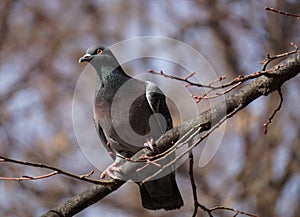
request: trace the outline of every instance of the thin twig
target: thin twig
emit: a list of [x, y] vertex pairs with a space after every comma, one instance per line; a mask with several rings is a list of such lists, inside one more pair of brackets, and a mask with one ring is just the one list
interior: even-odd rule
[[259, 217], [259, 216], [251, 214], [246, 212], [231, 208], [223, 206], [216, 206], [218, 207], [211, 208], [210, 211], [211, 212], [218, 210], [225, 210], [233, 212], [235, 212], [235, 214], [240, 214], [252, 217]]
[[[70, 177], [80, 180], [96, 184], [100, 184], [107, 185], [111, 184], [113, 182], [106, 180], [101, 180], [95, 179], [88, 177], [94, 172], [91, 172], [85, 175], [78, 175], [64, 170], [53, 166], [41, 163], [32, 162], [17, 160], [13, 159], [3, 156], [0, 155], [0, 161], [1, 163], [6, 162], [10, 162], [16, 164], [42, 168], [48, 169], [54, 171], [53, 174], [54, 172], [56, 173], [50, 176], [52, 176], [57, 174], [61, 174]], [[34, 180], [36, 179], [32, 179], [30, 180]], [[46, 177], [43, 178], [47, 178], [47, 175]], [[30, 179], [25, 179], [28, 180]]]
[[259, 62], [262, 64], [263, 64], [262, 71], [265, 71], [267, 67], [268, 64], [272, 61], [276, 59], [288, 56], [292, 54], [294, 54], [298, 52], [299, 50], [298, 46], [295, 43], [291, 42], [290, 45], [294, 47], [294, 50], [284, 53], [272, 56], [268, 53], [263, 61]]
[[194, 211], [192, 217], [196, 217], [197, 212], [199, 207], [203, 210], [207, 212], [208, 213], [210, 217], [214, 217], [213, 216], [211, 213], [210, 209], [203, 205], [198, 202], [197, 191], [197, 187], [195, 182], [193, 170], [194, 168], [194, 159], [192, 151], [191, 150], [189, 157], [189, 174], [192, 187], [193, 196], [194, 202]]
[[[153, 70], [148, 70], [148, 72], [156, 75], [160, 75], [172, 79], [185, 82], [184, 87], [194, 86], [202, 88], [210, 89], [202, 95], [199, 96], [192, 94], [189, 95], [194, 99], [197, 104], [203, 99], [212, 99], [228, 93], [235, 89], [243, 83], [248, 80], [256, 78], [263, 75], [268, 76], [272, 76], [272, 70], [265, 70], [270, 62], [276, 59], [288, 56], [295, 53], [299, 52], [299, 48], [294, 42], [289, 43], [294, 47], [294, 50], [285, 53], [272, 56], [269, 54], [267, 54], [264, 60], [260, 62], [263, 66], [261, 71], [255, 72], [248, 75], [240, 75], [237, 77], [226, 83], [216, 85], [216, 83], [220, 82], [226, 78], [226, 76], [222, 76], [215, 80], [207, 84], [198, 83], [196, 82], [190, 81], [190, 78], [194, 76], [197, 72], [192, 72], [185, 77], [180, 77], [164, 73], [162, 70], [157, 72]], [[218, 90], [224, 89], [227, 88], [227, 89], [220, 92], [217, 92], [213, 95], [208, 95], [212, 92]]]
[[[201, 99], [210, 99], [215, 98], [221, 95], [228, 93], [246, 81], [249, 80], [256, 78], [263, 75], [267, 75], [265, 76], [271, 75], [272, 71], [273, 70], [264, 70], [257, 72], [252, 73], [248, 75], [240, 75], [232, 80], [226, 83], [218, 85], [214, 85], [219, 81], [223, 81], [226, 77], [222, 76], [218, 79], [213, 81], [208, 84], [207, 85], [190, 81], [189, 78], [193, 76], [195, 73], [193, 72], [184, 78], [179, 77], [177, 76], [171, 75], [164, 73], [161, 69], [160, 73], [153, 70], [148, 70], [148, 72], [153, 74], [160, 75], [161, 75], [167, 78], [174, 79], [180, 81], [186, 82], [186, 84], [184, 84], [184, 87], [194, 86], [209, 89], [206, 93], [201, 96], [197, 96], [192, 94], [190, 94], [196, 101], [196, 103], [199, 103]], [[207, 95], [213, 91], [224, 89], [224, 88], [228, 88], [222, 92], [218, 92], [214, 94], [216, 95]], [[287, 53], [284, 55], [289, 55], [292, 53]], [[276, 57], [276, 58], [282, 57], [278, 55], [280, 57]], [[292, 51], [293, 53], [296, 51]], [[271, 57], [271, 58], [275, 58], [275, 57]]]
[[267, 134], [268, 126], [272, 121], [277, 112], [280, 111], [281, 108], [283, 103], [283, 96], [281, 90], [282, 89], [278, 89], [277, 91], [280, 97], [280, 101], [277, 107], [273, 112], [272, 114], [268, 119], [268, 121], [263, 124], [264, 128], [264, 134]]
[[194, 175], [193, 171], [194, 163], [193, 152], [192, 150], [189, 156], [189, 173], [192, 189], [193, 196], [194, 202], [194, 211], [192, 217], [195, 217], [197, 213], [198, 209], [198, 206], [199, 202], [198, 204], [197, 191], [197, 187], [195, 183]]
[[203, 85], [203, 84], [190, 81], [189, 78], [191, 78], [194, 74], [195, 76], [195, 72], [192, 72], [184, 78], [179, 77], [171, 75], [169, 75], [165, 73], [161, 70], [160, 72], [157, 72], [153, 70], [147, 70], [147, 72], [158, 75], [161, 75], [167, 78], [173, 79], [185, 82], [189, 85], [191, 86], [204, 87], [210, 87], [207, 85]]
[[210, 95], [208, 94], [215, 90], [212, 89], [208, 91], [204, 94], [200, 96], [195, 95], [191, 94], [189, 95], [197, 101], [194, 102], [198, 103], [203, 99], [212, 99], [216, 98], [220, 96], [228, 93], [239, 86], [240, 84], [241, 86], [242, 82], [240, 82], [233, 85], [233, 86], [221, 92], [216, 92], [215, 95]]
[[278, 10], [273, 8], [265, 7], [265, 11], [266, 10], [277, 13], [287, 16], [295, 17], [299, 19], [300, 21], [300, 15], [290, 13]]
[[[193, 86], [211, 89], [212, 90], [216, 90], [225, 88], [238, 83], [243, 82], [247, 80], [253, 79], [263, 75], [269, 74], [273, 70], [264, 70], [247, 75], [241, 75], [236, 78], [235, 78], [227, 83], [222, 84], [218, 85], [213, 85], [218, 82], [216, 80], [211, 82], [208, 84], [207, 85], [190, 81], [189, 78], [191, 77], [190, 74], [187, 77], [183, 78], [177, 76], [171, 75], [165, 73], [161, 70], [160, 72], [157, 72], [153, 70], [147, 70], [147, 72], [157, 75], [159, 75], [163, 76], [167, 78], [174, 79], [180, 81], [186, 82], [189, 85], [185, 85], [185, 87], [189, 86]], [[221, 76], [218, 80], [219, 81], [221, 81], [225, 79], [226, 78], [225, 76]], [[196, 74], [192, 72], [191, 74], [195, 75], [193, 74]]]
[[47, 178], [58, 174], [57, 170], [52, 172], [44, 175], [36, 176], [27, 176], [25, 175], [21, 177], [0, 177], [0, 180], [17, 181], [31, 180], [35, 180]]
[[197, 195], [197, 188], [196, 183], [194, 177], [193, 168], [194, 170], [194, 159], [192, 151], [191, 150], [189, 157], [189, 172], [190, 180], [192, 188], [193, 197], [194, 201], [194, 209], [192, 217], [196, 217], [198, 209], [199, 208], [203, 210], [205, 212], [211, 217], [213, 217], [213, 215], [212, 213], [217, 210], [225, 210], [235, 212], [234, 217], [239, 215], [240, 214], [241, 214], [252, 217], [258, 217], [258, 216], [242, 211], [235, 209], [223, 206], [214, 207], [212, 208], [208, 208], [205, 206], [199, 203]]
[[235, 212], [234, 216], [233, 217], [237, 216], [240, 214], [241, 214], [252, 217], [258, 217], [258, 216], [242, 211], [235, 209], [223, 206], [214, 207], [212, 208], [208, 208], [205, 206], [199, 203], [197, 195], [197, 188], [196, 183], [194, 177], [194, 171], [193, 173], [194, 167], [194, 159], [192, 151], [191, 150], [189, 157], [189, 172], [190, 180], [192, 188], [193, 197], [194, 201], [194, 209], [192, 217], [196, 217], [196, 215], [199, 207], [211, 217], [213, 217], [213, 215], [212, 213], [217, 210], [225, 210]]

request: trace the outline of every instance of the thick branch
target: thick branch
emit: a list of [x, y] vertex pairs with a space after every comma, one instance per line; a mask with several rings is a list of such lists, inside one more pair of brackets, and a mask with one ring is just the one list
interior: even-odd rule
[[50, 210], [42, 216], [45, 217], [53, 217], [72, 216], [78, 213], [89, 206], [97, 202], [112, 192], [116, 190], [126, 182], [118, 180], [117, 180], [113, 180], [115, 181], [110, 185], [96, 185], [96, 184], [91, 186], [81, 193], [75, 196], [69, 200], [53, 209]]
[[[228, 114], [239, 108], [243, 108], [259, 97], [266, 95], [280, 88], [284, 82], [296, 76], [300, 71], [300, 54], [298, 53], [291, 56], [271, 69], [271, 73], [267, 75], [263, 75], [257, 78], [247, 85], [243, 87], [234, 94], [229, 96], [222, 102], [202, 113], [197, 117], [191, 120], [187, 121], [165, 133], [156, 143], [158, 149], [162, 152], [170, 148], [171, 144], [195, 126], [201, 126], [201, 131], [205, 131], [208, 130], [215, 125]], [[124, 182], [122, 181], [114, 180], [111, 185], [93, 185], [80, 194], [72, 198], [68, 201], [45, 214], [42, 216], [72, 216], [85, 208], [101, 199], [121, 186]], [[128, 161], [120, 166], [120, 170], [125, 171], [129, 174], [136, 172], [136, 168], [133, 163]], [[145, 155], [145, 154], [150, 155], [151, 151], [147, 149], [143, 149], [131, 158], [136, 160]]]

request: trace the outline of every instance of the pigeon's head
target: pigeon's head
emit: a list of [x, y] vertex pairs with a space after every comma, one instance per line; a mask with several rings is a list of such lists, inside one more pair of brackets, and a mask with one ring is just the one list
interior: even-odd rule
[[89, 62], [96, 57], [103, 56], [109, 56], [114, 58], [114, 56], [110, 50], [105, 48], [104, 46], [99, 45], [97, 46], [93, 46], [87, 49], [86, 53], [79, 59], [79, 63], [84, 62]]

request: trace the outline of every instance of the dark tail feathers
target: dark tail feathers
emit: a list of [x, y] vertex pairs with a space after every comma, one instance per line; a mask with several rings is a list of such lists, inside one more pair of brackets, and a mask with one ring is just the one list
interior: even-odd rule
[[168, 210], [177, 209], [183, 206], [183, 201], [176, 182], [175, 177], [175, 173], [173, 172], [161, 178], [154, 180], [143, 183], [145, 184], [140, 184], [140, 191], [142, 202], [143, 207], [149, 209], [153, 210], [162, 209]]

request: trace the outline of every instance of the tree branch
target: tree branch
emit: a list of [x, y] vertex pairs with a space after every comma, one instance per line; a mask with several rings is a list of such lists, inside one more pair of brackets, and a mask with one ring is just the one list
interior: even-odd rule
[[81, 193], [75, 196], [69, 200], [59, 205], [53, 209], [50, 210], [41, 217], [63, 217], [72, 216], [78, 213], [84, 209], [104, 198], [106, 196], [116, 190], [125, 183], [125, 181], [117, 180], [113, 180], [112, 184], [108, 185], [96, 185], [96, 184], [89, 187]]
[[[200, 126], [202, 131], [206, 131], [218, 124], [219, 121], [223, 119], [226, 115], [231, 113], [238, 108], [243, 108], [259, 97], [266, 96], [275, 90], [279, 90], [283, 83], [297, 75], [300, 71], [300, 54], [298, 53], [291, 56], [274, 67], [270, 71], [267, 75], [263, 75], [255, 79], [235, 93], [229, 96], [222, 102], [214, 106], [193, 119], [185, 122], [178, 126], [170, 130], [160, 137], [155, 143], [159, 151], [162, 152], [168, 150], [181, 135], [185, 135], [189, 130], [196, 126]], [[79, 212], [85, 208], [100, 200], [120, 187], [120, 186], [126, 182], [118, 180], [112, 180], [112, 183], [108, 185], [95, 185], [91, 186], [86, 190], [70, 199], [66, 202], [53, 209], [48, 211], [43, 217], [71, 216]], [[125, 171], [129, 173], [136, 172], [136, 168], [132, 162], [127, 161], [120, 166], [120, 170]], [[150, 150], [145, 148], [134, 155], [131, 159], [136, 160], [143, 156], [153, 154]]]
[[89, 172], [88, 174], [80, 175], [75, 174], [64, 170], [54, 166], [41, 163], [32, 162], [24, 161], [13, 159], [0, 155], [0, 163], [6, 162], [10, 162], [16, 164], [29, 166], [34, 167], [38, 167], [48, 169], [54, 171], [51, 173], [35, 177], [23, 175], [22, 177], [14, 177], [16, 178], [8, 177], [0, 177], [0, 180], [12, 180], [17, 181], [30, 180], [34, 180], [48, 178], [55, 175], [60, 174], [76, 179], [83, 181], [89, 182], [95, 184], [101, 184], [103, 185], [110, 184], [110, 181], [105, 180], [101, 180], [90, 178], [89, 176], [93, 174], [94, 171]]
[[296, 14], [292, 14], [287, 12], [278, 10], [274, 8], [265, 7], [265, 10], [274, 12], [280, 14], [287, 16], [289, 16], [297, 18], [300, 20], [300, 15]]

